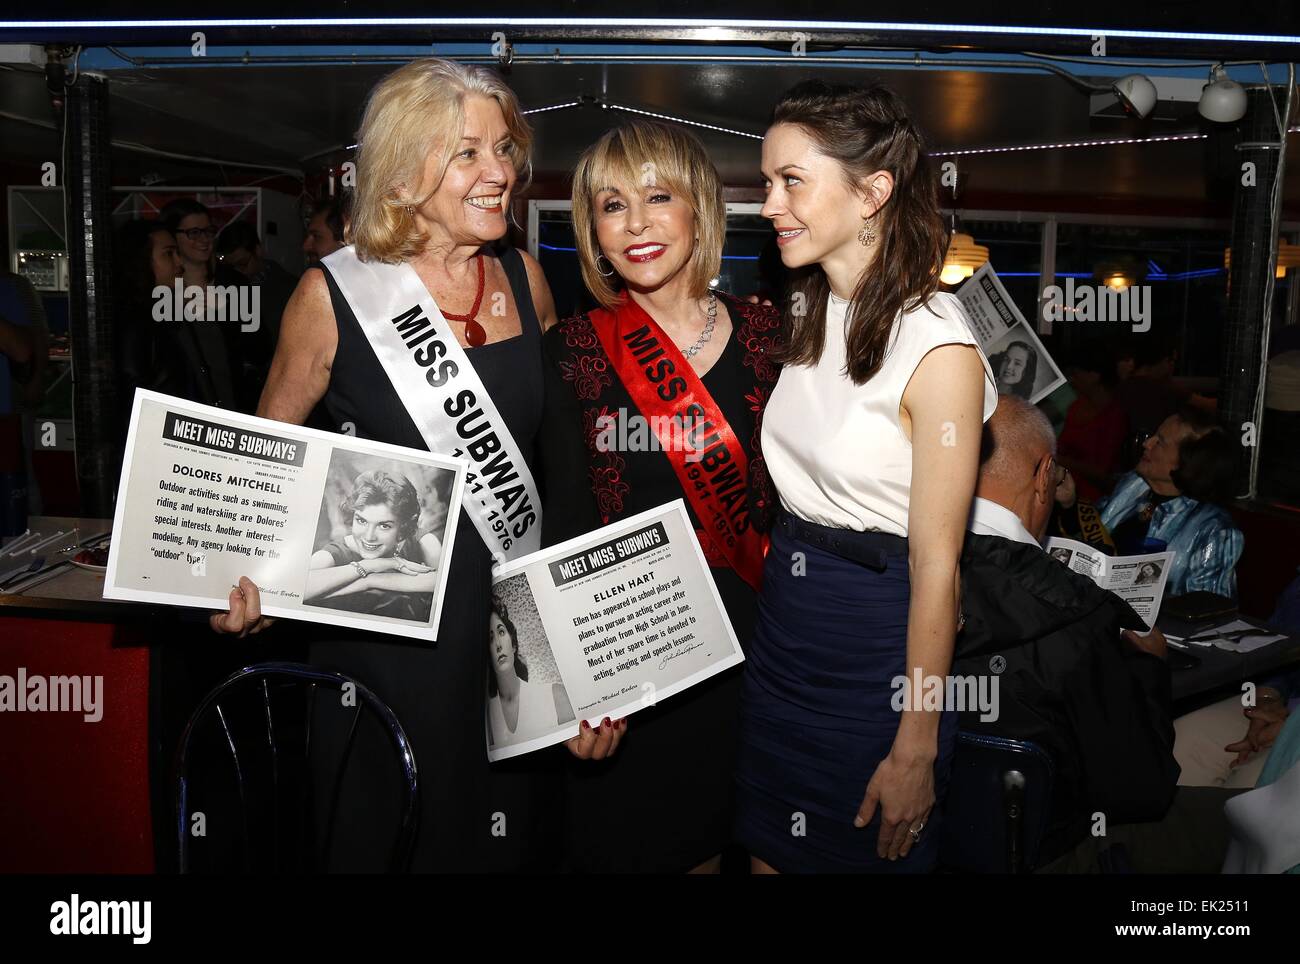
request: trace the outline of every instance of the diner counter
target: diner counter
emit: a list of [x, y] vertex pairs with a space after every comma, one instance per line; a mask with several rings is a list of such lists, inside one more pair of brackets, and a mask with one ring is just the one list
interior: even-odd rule
[[[143, 618], [158, 607], [103, 598], [104, 573], [75, 566], [70, 560], [75, 553], [63, 551], [98, 542], [111, 533], [112, 521], [104, 519], [40, 516], [29, 519], [27, 537], [6, 537], [0, 544], [0, 614], [22, 612], [31, 615], [42, 612], [71, 618], [90, 618], [118, 620]], [[36, 559], [43, 564], [35, 571], [24, 575], [18, 574]], [[16, 544], [19, 548], [16, 553], [9, 549]]]

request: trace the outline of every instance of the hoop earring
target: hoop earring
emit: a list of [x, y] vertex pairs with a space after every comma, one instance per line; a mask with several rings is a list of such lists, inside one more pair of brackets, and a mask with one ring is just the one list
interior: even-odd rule
[[865, 219], [864, 224], [858, 234], [858, 240], [864, 246], [869, 246], [877, 241], [877, 234], [871, 230], [869, 219]]
[[[599, 274], [603, 277], [613, 277], [616, 273], [613, 265], [602, 254], [598, 254], [595, 259], [596, 269]], [[609, 264], [610, 268], [608, 272], [601, 270], [600, 265], [602, 260]]]

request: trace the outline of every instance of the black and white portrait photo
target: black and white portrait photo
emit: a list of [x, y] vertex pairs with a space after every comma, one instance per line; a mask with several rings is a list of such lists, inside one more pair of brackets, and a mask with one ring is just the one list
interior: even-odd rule
[[1065, 381], [1054, 362], [1029, 328], [1023, 324], [1016, 324], [991, 343], [985, 349], [996, 383], [998, 395], [1012, 395], [1034, 403], [1052, 387]]
[[1055, 547], [1050, 550], [1050, 555], [1055, 559], [1068, 567], [1073, 554], [1073, 550], [1062, 547]]
[[440, 577], [448, 514], [448, 501], [455, 475], [453, 470], [338, 449], [332, 455], [307, 575], [303, 605], [420, 622], [428, 622]]
[[1139, 568], [1133, 585], [1154, 585], [1158, 583], [1161, 576], [1162, 568], [1160, 563], [1151, 561], [1142, 563]]
[[488, 630], [487, 722], [489, 746], [497, 749], [551, 733], [560, 726], [574, 722], [575, 717], [525, 574], [521, 573], [497, 584], [494, 588]]

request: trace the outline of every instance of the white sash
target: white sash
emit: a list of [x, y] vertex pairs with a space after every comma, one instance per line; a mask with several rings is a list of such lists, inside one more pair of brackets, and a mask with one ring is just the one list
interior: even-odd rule
[[471, 465], [464, 488], [463, 505], [498, 564], [540, 549], [541, 503], [534, 480], [516, 441], [422, 280], [410, 265], [359, 261], [351, 244], [323, 259], [351, 308], [398, 396], [431, 452], [467, 459]]

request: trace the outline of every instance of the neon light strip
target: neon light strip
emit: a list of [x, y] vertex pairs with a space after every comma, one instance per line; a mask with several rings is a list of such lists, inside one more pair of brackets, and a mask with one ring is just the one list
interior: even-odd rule
[[1052, 149], [1089, 147], [1205, 139], [1209, 135], [1198, 133], [1163, 135], [1142, 138], [1121, 138], [1087, 141], [1045, 143], [1041, 144], [1002, 147], [963, 149], [932, 152], [931, 156], [952, 156], [985, 154]]
[[528, 109], [521, 112], [527, 115], [535, 114], [579, 106], [583, 105], [583, 101], [573, 101], [544, 107]]
[[1115, 29], [1095, 27], [1008, 26], [972, 24], [889, 22], [690, 19], [678, 20], [630, 18], [591, 18], [481, 17], [477, 18], [332, 18], [170, 20], [0, 21], [0, 28], [46, 29], [75, 27], [108, 28], [146, 27], [173, 28], [213, 27], [367, 26], [385, 26], [584, 27], [611, 28], [615, 27], [678, 28], [705, 30], [741, 29], [876, 32], [955, 32], [1015, 35], [1030, 34], [1091, 37], [1099, 35], [1145, 39], [1165, 39], [1300, 44], [1300, 36]]
[[[1043, 272], [1015, 272], [997, 271], [998, 278], [1013, 277], [1041, 277]], [[1052, 276], [1058, 278], [1090, 278], [1094, 276], [1091, 272], [1062, 272], [1058, 271]]]
[[[1162, 274], [1150, 273], [1145, 277], [1144, 281], [1178, 281], [1211, 276], [1224, 273], [1224, 268], [1207, 268], [1175, 273], [1166, 275]], [[1034, 278], [1042, 277], [1042, 272], [1014, 272], [998, 271], [998, 277]], [[1064, 272], [1058, 271], [1052, 277], [1057, 278], [1095, 278], [1094, 272]]]

